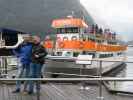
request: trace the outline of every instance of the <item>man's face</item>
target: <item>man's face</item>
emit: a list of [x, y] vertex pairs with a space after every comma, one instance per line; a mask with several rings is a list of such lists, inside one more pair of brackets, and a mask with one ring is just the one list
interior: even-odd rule
[[25, 42], [29, 42], [32, 41], [32, 37], [29, 35], [24, 35], [23, 38]]
[[40, 43], [41, 39], [39, 38], [41, 37], [35, 36], [33, 38], [35, 44], [36, 44]]

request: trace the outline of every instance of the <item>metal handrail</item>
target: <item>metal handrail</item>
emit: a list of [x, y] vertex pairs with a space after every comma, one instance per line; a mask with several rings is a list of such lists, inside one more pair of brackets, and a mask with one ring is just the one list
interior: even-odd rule
[[67, 82], [72, 81], [76, 82], [77, 81], [133, 81], [133, 77], [131, 78], [132, 77], [125, 78], [121, 78], [115, 77], [117, 78], [113, 77], [102, 77], [100, 78], [0, 78], [0, 81], [18, 81], [16, 80], [25, 81], [45, 81], [54, 82], [59, 81], [63, 81]]
[[[133, 63], [133, 61], [126, 61], [125, 62], [126, 58], [122, 57], [119, 58], [123, 58], [119, 60], [117, 59], [113, 60], [101, 58], [100, 59], [98, 58], [94, 58], [90, 60], [89, 59], [85, 59], [82, 61], [96, 61], [109, 62], [122, 62], [129, 63]], [[78, 60], [77, 57], [63, 58], [58, 58], [54, 57], [56, 58], [48, 57], [45, 59], [54, 60], [63, 60], [70, 61], [74, 61]], [[113, 59], [114, 59], [114, 58], [113, 57]]]
[[[85, 75], [80, 75], [78, 76], [83, 76], [87, 78], [0, 78], [1, 83], [3, 81], [18, 81], [16, 80], [25, 81], [34, 81], [38, 82], [39, 81], [54, 82], [79, 82], [94, 81], [98, 81], [99, 83], [99, 94], [98, 98], [101, 100], [103, 100], [102, 91], [102, 82], [105, 81], [133, 81], [133, 77], [121, 78], [123, 77], [103, 77], [102, 74], [102, 62], [118, 62], [129, 63], [133, 63], [133, 61], [128, 61], [126, 60], [125, 62], [125, 59], [119, 59], [121, 60], [116, 59], [115, 61], [113, 58], [113, 60], [97, 59], [94, 59], [90, 60], [86, 60], [89, 61], [95, 61], [100, 62], [99, 65], [99, 76], [97, 77], [88, 77]], [[40, 94], [38, 90], [37, 96], [37, 100], [40, 100]], [[73, 58], [75, 59], [70, 59], [74, 61], [78, 59]], [[63, 74], [65, 73], [60, 73]], [[74, 75], [73, 73], [72, 75]]]
[[56, 72], [58, 73], [54, 72], [56, 73], [50, 72], [44, 72], [47, 74], [56, 74], [61, 75], [74, 76], [81, 77], [85, 77], [98, 78], [100, 76], [92, 75], [86, 75], [84, 74], [85, 75], [78, 74], [74, 74], [66, 73], [62, 73], [58, 72], [60, 73]]

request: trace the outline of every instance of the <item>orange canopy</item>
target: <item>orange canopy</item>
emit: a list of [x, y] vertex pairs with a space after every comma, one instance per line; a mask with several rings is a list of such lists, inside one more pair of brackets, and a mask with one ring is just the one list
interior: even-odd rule
[[88, 26], [82, 19], [78, 18], [67, 18], [65, 19], [57, 19], [53, 20], [52, 25], [52, 27], [57, 28], [70, 27], [88, 27]]

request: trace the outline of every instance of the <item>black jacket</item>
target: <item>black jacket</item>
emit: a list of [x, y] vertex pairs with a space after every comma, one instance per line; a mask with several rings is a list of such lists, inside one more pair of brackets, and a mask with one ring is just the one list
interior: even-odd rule
[[45, 63], [45, 57], [47, 54], [46, 50], [42, 45], [38, 44], [33, 44], [32, 50], [31, 61], [32, 63], [43, 64]]

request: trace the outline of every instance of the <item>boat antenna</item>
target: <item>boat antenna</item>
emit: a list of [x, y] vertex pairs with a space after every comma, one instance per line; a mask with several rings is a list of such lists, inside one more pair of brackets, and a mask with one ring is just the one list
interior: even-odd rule
[[80, 16], [82, 20], [85, 20], [84, 12], [82, 10], [81, 12], [81, 16]]
[[75, 14], [73, 10], [70, 15], [66, 16], [69, 18], [73, 18]]
[[75, 14], [73, 10], [72, 13], [73, 18]]

